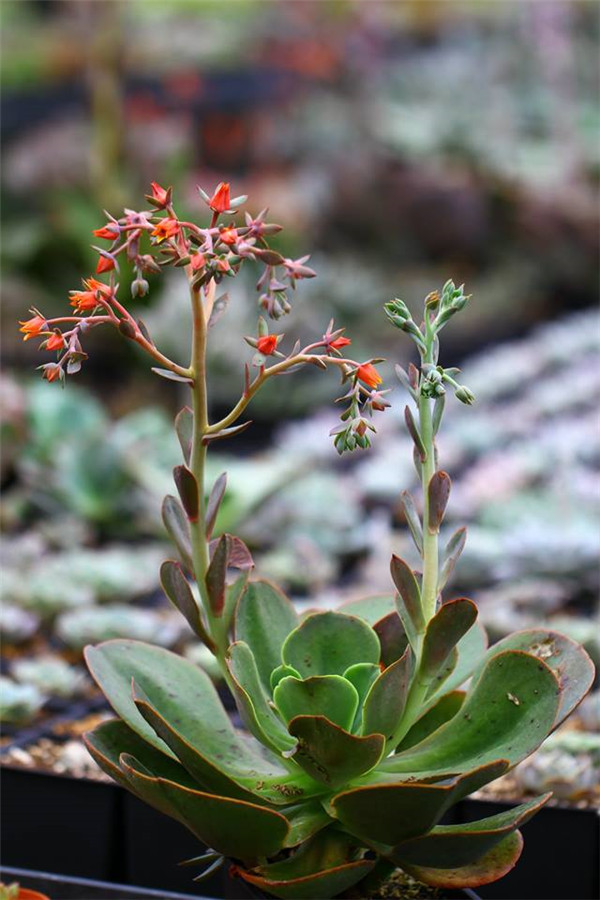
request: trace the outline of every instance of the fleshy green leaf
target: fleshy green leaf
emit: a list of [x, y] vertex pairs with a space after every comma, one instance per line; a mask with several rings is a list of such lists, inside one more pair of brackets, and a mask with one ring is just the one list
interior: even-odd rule
[[273, 692], [281, 680], [286, 677], [294, 677], [299, 679], [301, 678], [300, 674], [296, 670], [289, 666], [281, 665], [271, 672], [270, 683], [271, 692]]
[[402, 868], [417, 880], [434, 887], [451, 889], [472, 888], [491, 883], [500, 879], [513, 869], [520, 857], [523, 847], [523, 839], [520, 831], [516, 830], [503, 839], [495, 846], [472, 864], [462, 867], [451, 869], [436, 868], [424, 866], [413, 866], [405, 863]]
[[209, 647], [214, 647], [213, 641], [208, 635], [204, 626], [198, 605], [193, 595], [188, 582], [184, 575], [178, 562], [171, 560], [167, 560], [161, 564], [160, 575], [161, 584], [166, 595], [173, 604], [182, 614], [196, 635]]
[[289, 723], [289, 733], [298, 738], [298, 745], [291, 758], [317, 781], [330, 785], [344, 783], [369, 771], [379, 763], [385, 749], [385, 738], [381, 735], [371, 735], [367, 737], [358, 737], [349, 733], [322, 716], [298, 716]]
[[463, 691], [453, 691], [444, 695], [422, 716], [418, 719], [408, 732], [397, 748], [397, 752], [408, 749], [418, 744], [457, 714], [462, 706], [466, 695]]
[[379, 620], [372, 626], [380, 641], [381, 649], [381, 662], [387, 667], [402, 657], [408, 645], [408, 638], [401, 620], [395, 608], [394, 611]]
[[287, 776], [287, 771], [275, 758], [268, 760], [260, 748], [255, 750], [236, 733], [209, 677], [198, 666], [167, 650], [137, 641], [120, 639], [106, 642], [95, 647], [87, 647], [85, 653], [90, 672], [116, 712], [130, 728], [151, 745], [171, 757], [176, 755], [143, 717], [136, 706], [132, 694], [132, 680], [138, 685], [160, 716], [176, 726], [178, 736], [193, 748], [202, 748], [202, 757], [208, 760], [210, 765], [234, 779], [240, 774], [255, 779]]
[[395, 847], [391, 858], [400, 865], [406, 864], [444, 869], [453, 869], [471, 865], [498, 844], [508, 835], [526, 823], [552, 797], [550, 792], [512, 809], [478, 821], [453, 825], [438, 825], [427, 835], [406, 841]]
[[534, 629], [514, 633], [501, 640], [491, 648], [473, 677], [474, 683], [480, 676], [486, 660], [505, 650], [521, 650], [544, 661], [555, 673], [561, 689], [559, 706], [555, 726], [561, 723], [573, 710], [585, 695], [592, 685], [595, 673], [594, 666], [586, 651], [573, 640], [557, 632], [545, 629]]
[[391, 740], [403, 714], [414, 668], [412, 651], [408, 646], [403, 656], [384, 670], [373, 684], [366, 698], [363, 709], [362, 728], [362, 734], [380, 733], [384, 735], [387, 740]]
[[325, 811], [319, 800], [307, 801], [283, 807], [279, 810], [287, 819], [291, 827], [285, 843], [285, 848], [291, 848], [303, 843], [331, 823], [331, 818]]
[[247, 643], [254, 655], [262, 684], [267, 691], [271, 690], [271, 674], [282, 662], [281, 654], [283, 643], [292, 630], [298, 626], [298, 616], [290, 601], [277, 587], [266, 581], [259, 580], [249, 582], [241, 596], [235, 616], [235, 639]]
[[458, 688], [471, 676], [478, 665], [484, 658], [487, 647], [487, 635], [481, 624], [477, 620], [456, 645], [457, 659], [455, 662], [451, 654], [441, 672], [435, 677], [427, 699], [427, 704], [437, 700], [440, 696]]
[[317, 898], [334, 897], [339, 895], [366, 876], [375, 865], [375, 860], [355, 860], [356, 851], [350, 837], [331, 831], [303, 845], [293, 854], [285, 860], [260, 867], [251, 871], [238, 870], [238, 874], [245, 880], [271, 895], [288, 900], [313, 900]]
[[311, 615], [289, 634], [283, 646], [282, 653], [283, 662], [293, 667], [304, 677], [315, 675], [341, 674], [352, 665], [360, 662], [379, 663], [380, 647], [377, 636], [367, 623], [357, 617], [335, 612], [325, 612]]
[[372, 684], [379, 676], [381, 671], [379, 666], [371, 663], [358, 663], [348, 668], [344, 673], [344, 678], [348, 680], [355, 688], [358, 694], [359, 700], [357, 711], [352, 726], [349, 730], [359, 732], [362, 720], [364, 700], [367, 695]]
[[425, 634], [419, 670], [419, 676], [426, 680], [432, 680], [440, 671], [446, 662], [449, 655], [454, 648], [474, 624], [477, 617], [477, 608], [473, 601], [466, 598], [459, 598], [448, 602], [443, 605], [428, 623]]
[[254, 656], [249, 646], [241, 641], [237, 641], [228, 648], [228, 667], [233, 680], [233, 688], [239, 710], [245, 725], [258, 740], [277, 752], [291, 749], [295, 743], [288, 733], [282, 721], [269, 703], [269, 699], [261, 682]]
[[273, 695], [275, 704], [288, 724], [296, 716], [305, 715], [311, 716], [322, 715], [345, 730], [351, 729], [358, 706], [359, 698], [357, 691], [351, 683], [340, 675], [330, 675], [326, 676], [313, 676], [303, 680], [292, 677], [284, 677], [275, 689]]
[[154, 777], [151, 773], [140, 770], [134, 758], [123, 755], [121, 759], [121, 767], [137, 793], [141, 796], [150, 800], [160, 795], [172, 808], [176, 817], [184, 824], [206, 845], [229, 857], [252, 860], [258, 857], [267, 857], [276, 854], [283, 846], [290, 829], [289, 824], [284, 816], [277, 812], [245, 801], [221, 797], [200, 791], [194, 791], [166, 779]]
[[222, 615], [225, 603], [226, 589], [226, 579], [229, 549], [228, 535], [223, 534], [216, 543], [205, 577], [205, 584], [212, 613], [216, 616]]
[[407, 773], [463, 772], [499, 758], [507, 758], [512, 766], [535, 750], [552, 729], [559, 700], [558, 682], [550, 668], [540, 660], [519, 651], [506, 651], [495, 656], [488, 662], [477, 684], [470, 689], [460, 713], [438, 729], [417, 746], [388, 758], [382, 762], [380, 768], [386, 772]]
[[199, 497], [198, 484], [194, 475], [188, 467], [180, 464], [174, 468], [173, 475], [182, 505], [189, 520], [193, 522], [197, 521], [199, 510]]
[[[123, 787], [132, 791], [132, 786], [120, 767], [119, 762], [121, 754], [126, 753], [139, 759], [144, 767], [165, 778], [191, 788], [199, 788], [197, 784], [184, 767], [146, 742], [120, 720], [114, 719], [102, 723], [92, 731], [83, 735], [84, 742], [91, 755], [101, 769]], [[158, 797], [152, 805], [163, 813], [172, 814], [169, 805], [161, 802], [162, 798]]]
[[500, 760], [456, 777], [444, 784], [394, 783], [358, 787], [339, 794], [330, 801], [332, 808], [342, 824], [354, 834], [367, 840], [394, 846], [410, 838], [425, 834], [433, 828], [449, 808], [465, 796], [500, 776], [508, 769], [508, 762]]

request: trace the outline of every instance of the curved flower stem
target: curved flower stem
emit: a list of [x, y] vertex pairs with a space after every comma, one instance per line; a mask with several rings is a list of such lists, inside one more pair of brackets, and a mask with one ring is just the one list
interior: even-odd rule
[[255, 395], [270, 377], [280, 374], [295, 366], [314, 362], [316, 360], [326, 364], [333, 364], [346, 371], [345, 367], [355, 365], [351, 360], [316, 354], [308, 354], [304, 351], [267, 368], [262, 369], [227, 416], [208, 427], [206, 434], [214, 434], [234, 424], [239, 418]]

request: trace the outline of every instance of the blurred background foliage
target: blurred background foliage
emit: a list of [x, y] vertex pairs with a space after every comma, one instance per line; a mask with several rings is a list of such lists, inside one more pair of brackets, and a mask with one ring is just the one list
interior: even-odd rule
[[[348, 329], [358, 358], [382, 354], [387, 386], [394, 387], [392, 362], [408, 362], [409, 343], [386, 325], [380, 306], [399, 295], [414, 309], [424, 295], [451, 277], [474, 295], [468, 309], [445, 332], [443, 364], [459, 363], [479, 402], [470, 410], [451, 402], [441, 458], [455, 479], [450, 524], [469, 523], [470, 540], [451, 590], [473, 593], [494, 635], [534, 622], [557, 621], [598, 655], [598, 555], [600, 551], [600, 333], [597, 310], [600, 114], [597, 60], [600, 6], [579, 0], [524, 2], [293, 0], [126, 0], [3, 0], [2, 12], [2, 321], [3, 327], [2, 440], [4, 602], [1, 623], [6, 652], [3, 687], [11, 684], [21, 711], [27, 677], [32, 710], [40, 709], [39, 672], [14, 668], [14, 658], [48, 652], [75, 664], [84, 641], [125, 633], [190, 647], [193, 639], [173, 618], [158, 590], [157, 562], [165, 552], [159, 501], [172, 488], [170, 470], [179, 460], [171, 419], [186, 401], [185, 388], [153, 379], [137, 350], [101, 329], [89, 340], [90, 359], [64, 391], [31, 378], [37, 348], [21, 342], [14, 323], [33, 304], [56, 316], [97, 257], [88, 245], [106, 210], [139, 206], [151, 180], [174, 185], [177, 210], [190, 219], [203, 215], [195, 185], [211, 190], [222, 179], [285, 227], [275, 243], [288, 256], [309, 253], [319, 278], [300, 284], [293, 312], [280, 329], [307, 337], [322, 334], [331, 315]], [[228, 468], [231, 486], [218, 527], [236, 531], [250, 544], [260, 567], [309, 605], [386, 589], [389, 553], [409, 551], [397, 494], [414, 482], [399, 385], [371, 453], [338, 461], [329, 438], [335, 382], [312, 371], [269, 387], [252, 406], [253, 429], [212, 453], [211, 478]], [[215, 329], [211, 363], [213, 416], [225, 411], [241, 389], [242, 335], [255, 331], [256, 296], [251, 277], [233, 284], [229, 312]], [[186, 282], [176, 269], [151, 280], [150, 294], [136, 303], [159, 346], [184, 363], [189, 333]], [[44, 657], [43, 677], [64, 692], [65, 672]]]

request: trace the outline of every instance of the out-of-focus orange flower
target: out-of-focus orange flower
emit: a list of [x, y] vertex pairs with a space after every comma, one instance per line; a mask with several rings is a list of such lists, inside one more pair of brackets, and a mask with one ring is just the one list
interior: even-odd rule
[[257, 348], [259, 352], [266, 356], [272, 355], [277, 346], [278, 340], [277, 335], [272, 334], [270, 335], [266, 335], [258, 338], [257, 344]]
[[220, 233], [220, 240], [224, 243], [231, 246], [236, 243], [238, 239], [238, 235], [237, 230], [233, 227], [225, 227]]
[[217, 187], [212, 197], [209, 202], [209, 206], [214, 212], [221, 213], [227, 211], [230, 207], [230, 185], [226, 182], [221, 182]]
[[49, 381], [49, 382], [53, 382], [60, 379], [62, 375], [62, 369], [60, 365], [53, 363], [48, 363], [43, 368], [43, 373], [42, 377]]
[[339, 351], [342, 347], [347, 346], [351, 344], [351, 339], [347, 338], [343, 336], [341, 336], [328, 343], [328, 347]]
[[170, 202], [169, 190], [165, 189], [156, 182], [151, 182], [152, 196], [156, 203], [164, 207]]
[[24, 334], [23, 340], [26, 341], [37, 336], [43, 331], [47, 330], [47, 324], [43, 317], [39, 315], [35, 315], [31, 319], [24, 321], [19, 321], [19, 325], [21, 325], [20, 332]]
[[45, 349], [50, 351], [55, 350], [62, 350], [65, 346], [65, 341], [62, 334], [55, 332], [50, 335], [50, 336], [45, 343]]
[[115, 262], [113, 258], [104, 255], [100, 255], [96, 269], [96, 273], [99, 274], [115, 269]]
[[181, 227], [179, 222], [175, 219], [169, 218], [165, 218], [158, 223], [152, 232], [152, 236], [156, 238], [156, 242], [160, 243], [164, 240], [172, 237], [178, 234]]
[[109, 223], [109, 224], [93, 231], [93, 236], [103, 239], [110, 240], [114, 240], [119, 235], [120, 231], [118, 224], [114, 223]]
[[382, 383], [382, 379], [374, 365], [370, 363], [366, 363], [359, 366], [356, 371], [356, 377], [370, 388], [375, 388]]
[[216, 263], [216, 270], [222, 273], [226, 273], [231, 271], [231, 267], [229, 261], [225, 258], [219, 258]]

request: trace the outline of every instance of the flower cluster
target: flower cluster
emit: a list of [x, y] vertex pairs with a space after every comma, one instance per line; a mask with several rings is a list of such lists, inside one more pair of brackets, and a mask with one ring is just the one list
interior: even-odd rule
[[[87, 356], [81, 345], [82, 336], [92, 327], [108, 323], [144, 349], [161, 367], [152, 369], [166, 378], [183, 380], [193, 387], [203, 361], [197, 359], [194, 345], [189, 366], [180, 365], [164, 355], [155, 344], [142, 320], [132, 315], [119, 294], [118, 276], [124, 261], [133, 268], [132, 299], [145, 296], [149, 290], [148, 275], [159, 273], [167, 266], [183, 268], [189, 284], [195, 321], [193, 344], [219, 312], [214, 289], [225, 278], [234, 277], [247, 260], [264, 267], [257, 284], [259, 308], [275, 321], [291, 309], [287, 291], [295, 289], [298, 281], [316, 276], [307, 265], [308, 255], [293, 261], [269, 246], [267, 239], [280, 231], [282, 226], [266, 221], [266, 208], [254, 218], [247, 212], [241, 224], [232, 219], [247, 199], [244, 195], [231, 198], [229, 184], [222, 181], [211, 195], [198, 189], [211, 214], [205, 227], [179, 218], [174, 208], [172, 190], [152, 181], [150, 193], [145, 196], [151, 209], [137, 211], [125, 208], [123, 216], [118, 219], [107, 213], [108, 222], [93, 231], [93, 236], [107, 245], [94, 247], [99, 256], [94, 274], [82, 280], [82, 289], [69, 291], [73, 314], [47, 320], [38, 309], [31, 309], [32, 318], [20, 323], [25, 340], [42, 337], [41, 349], [57, 352], [56, 360], [40, 366], [47, 381], [61, 381], [78, 371]], [[331, 364], [339, 369], [343, 381], [352, 381], [349, 409], [342, 415], [345, 438], [336, 433], [335, 443], [338, 450], [369, 446], [366, 432], [374, 430], [370, 418], [374, 410], [383, 410], [386, 404], [377, 388], [381, 381], [372, 361], [362, 364], [343, 357], [341, 350], [352, 342], [330, 323], [322, 338], [301, 349], [298, 342], [286, 356], [279, 348], [284, 335], [270, 333], [265, 317], [259, 316], [257, 338], [245, 338], [256, 351], [252, 365], [259, 370], [253, 380], [247, 365], [242, 399], [222, 422], [207, 426], [212, 435], [231, 427], [266, 379], [308, 362], [326, 369]]]

